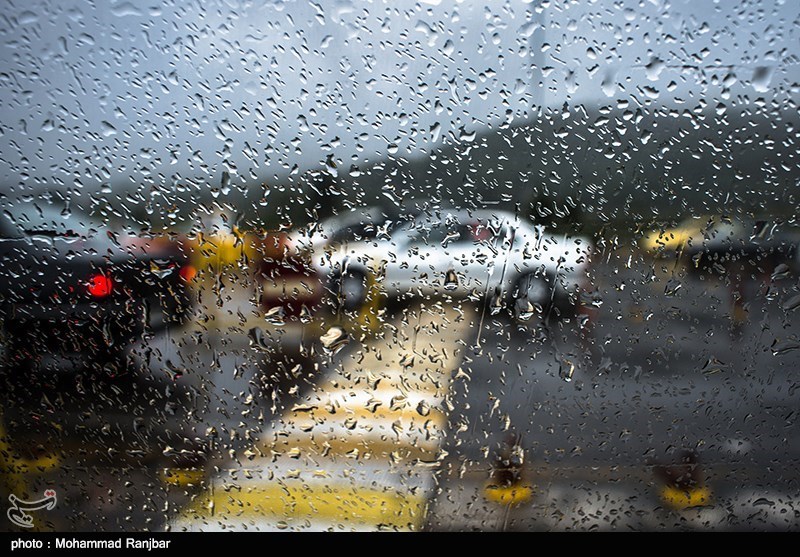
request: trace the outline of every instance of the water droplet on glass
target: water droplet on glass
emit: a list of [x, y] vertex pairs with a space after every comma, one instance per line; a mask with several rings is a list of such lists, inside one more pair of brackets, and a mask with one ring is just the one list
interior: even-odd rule
[[172, 380], [176, 380], [182, 377], [185, 374], [186, 370], [174, 364], [168, 359], [165, 363], [164, 370], [167, 374]]
[[101, 134], [105, 137], [109, 137], [116, 134], [117, 132], [116, 128], [110, 123], [106, 121], [102, 121], [101, 126]]
[[442, 48], [442, 51], [445, 55], [450, 56], [452, 55], [455, 49], [454, 44], [452, 40], [448, 39], [444, 44]]
[[771, 90], [769, 86], [773, 75], [773, 68], [768, 66], [759, 66], [754, 71], [751, 82], [754, 89], [760, 93], [765, 93]]
[[459, 140], [466, 142], [470, 142], [474, 141], [477, 135], [477, 131], [468, 131], [462, 127], [459, 134]]
[[335, 354], [342, 350], [349, 342], [349, 337], [346, 331], [342, 328], [337, 326], [332, 326], [325, 334], [319, 337], [325, 351], [330, 354]]
[[581, 291], [580, 296], [580, 301], [582, 306], [587, 307], [600, 308], [603, 304], [603, 300], [600, 293], [596, 291], [593, 292], [589, 291]]
[[664, 292], [666, 296], [673, 296], [682, 288], [682, 284], [678, 279], [670, 278], [665, 286]]
[[150, 261], [150, 273], [160, 278], [164, 278], [171, 274], [175, 270], [175, 265], [172, 261], [168, 260], [160, 259], [154, 259]]
[[313, 316], [309, 308], [305, 305], [303, 305], [300, 310], [299, 318], [300, 322], [305, 324], [309, 323], [313, 320]]
[[657, 58], [653, 58], [645, 67], [647, 78], [651, 81], [658, 81], [661, 73], [665, 67], [665, 65], [663, 61]]
[[333, 177], [338, 177], [338, 167], [336, 163], [333, 158], [330, 154], [326, 159], [325, 165], [326, 171]]
[[112, 5], [110, 9], [112, 14], [118, 17], [133, 16], [139, 16], [143, 14], [133, 3], [129, 2], [122, 2], [117, 4]]
[[570, 361], [563, 361], [559, 363], [559, 377], [566, 382], [572, 382], [573, 376], [575, 369], [575, 365]]
[[413, 366], [415, 359], [413, 354], [405, 353], [400, 359], [398, 363], [405, 369]]
[[800, 307], [800, 294], [797, 294], [785, 302], [782, 307], [786, 311], [793, 311], [799, 307]]
[[225, 169], [222, 173], [220, 183], [220, 191], [223, 195], [227, 195], [230, 191], [230, 187], [231, 181], [230, 172]]
[[258, 327], [254, 327], [248, 330], [248, 337], [250, 345], [253, 348], [260, 351], [267, 351], [269, 347], [264, 335], [263, 331]]
[[501, 294], [494, 294], [491, 301], [490, 306], [490, 314], [495, 315], [499, 314], [503, 308], [503, 300]]
[[286, 316], [286, 311], [284, 306], [274, 306], [267, 311], [264, 316], [265, 319], [268, 323], [279, 326], [285, 324]]
[[800, 349], [800, 342], [794, 339], [790, 339], [782, 340], [777, 339], [772, 343], [771, 348], [772, 354], [776, 356], [779, 355], [783, 355], [792, 351]]
[[524, 299], [517, 302], [519, 305], [517, 318], [523, 321], [528, 321], [534, 316], [536, 312], [536, 308], [530, 300]]
[[443, 287], [445, 290], [450, 291], [456, 290], [458, 287], [458, 277], [454, 270], [450, 269], [446, 273], [445, 279]]
[[776, 266], [771, 276], [771, 278], [773, 281], [782, 279], [787, 277], [790, 272], [790, 268], [787, 264], [781, 263]]

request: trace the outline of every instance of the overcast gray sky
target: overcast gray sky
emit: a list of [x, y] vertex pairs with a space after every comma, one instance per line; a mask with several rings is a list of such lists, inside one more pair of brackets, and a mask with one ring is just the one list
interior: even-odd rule
[[217, 185], [225, 168], [234, 183], [274, 180], [275, 176], [317, 168], [331, 155], [343, 169], [385, 157], [417, 157], [442, 141], [468, 141], [475, 132], [530, 117], [541, 105], [610, 104], [625, 98], [646, 106], [735, 107], [762, 99], [792, 102], [798, 97], [800, 1], [733, 2], [712, 0], [553, 2], [447, 0], [372, 2], [348, 1], [105, 2], [28, 0], [8, 2], [0, 18], [2, 65], [0, 173], [6, 193], [57, 187], [96, 191], [103, 184], [145, 186], [186, 182]]

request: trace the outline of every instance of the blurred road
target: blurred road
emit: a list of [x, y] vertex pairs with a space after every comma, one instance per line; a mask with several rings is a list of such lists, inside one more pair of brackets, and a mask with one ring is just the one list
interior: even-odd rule
[[[800, 518], [800, 440], [797, 427], [800, 312], [782, 307], [796, 293], [796, 278], [781, 278], [768, 286], [753, 282], [741, 312], [735, 312], [727, 285], [683, 276], [668, 265], [639, 263], [609, 256], [594, 269], [593, 311], [572, 320], [519, 323], [463, 302], [431, 301], [388, 312], [377, 335], [353, 334], [327, 352], [318, 341], [333, 323], [318, 323], [303, 330], [317, 354], [308, 361], [291, 361], [251, 343], [248, 331], [257, 325], [270, 333], [246, 283], [199, 292], [206, 310], [182, 333], [149, 340], [134, 349], [140, 387], [110, 395], [99, 388], [41, 413], [51, 425], [26, 438], [7, 417], [10, 438], [17, 444], [2, 453], [15, 467], [7, 488], [34, 495], [55, 486], [63, 503], [38, 524], [41, 529], [460, 529], [798, 529]], [[697, 485], [680, 491], [703, 494], [666, 497], [662, 469], [678, 465], [690, 450]], [[204, 463], [180, 460], [181, 440], [212, 441], [211, 459]], [[137, 392], [146, 401], [142, 411], [133, 399]]]
[[[800, 432], [797, 427], [799, 346], [794, 341], [800, 316], [782, 310], [781, 303], [794, 294], [791, 281], [774, 287], [772, 302], [760, 296], [747, 306], [748, 319], [740, 326], [732, 325], [730, 296], [724, 285], [668, 276], [644, 286], [642, 275], [624, 268], [599, 280], [603, 302], [588, 343], [569, 322], [521, 337], [509, 323], [491, 320], [484, 328], [482, 349], [469, 348], [462, 366], [468, 376], [453, 383], [446, 460], [438, 477], [440, 486], [429, 513], [427, 528], [467, 530], [710, 529], [797, 529], [800, 524]], [[684, 508], [662, 497], [664, 482], [657, 473], [662, 466], [680, 464], [682, 452], [696, 453], [698, 476], [710, 496], [703, 506]], [[517, 445], [517, 485], [530, 490], [517, 501], [496, 501], [489, 488], [503, 471], [502, 457]]]

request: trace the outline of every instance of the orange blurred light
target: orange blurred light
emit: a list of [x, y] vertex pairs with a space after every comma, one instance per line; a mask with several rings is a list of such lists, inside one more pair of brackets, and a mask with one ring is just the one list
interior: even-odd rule
[[195, 278], [197, 274], [197, 270], [194, 266], [190, 265], [185, 265], [180, 269], [179, 273], [182, 279], [187, 282], [191, 282]]

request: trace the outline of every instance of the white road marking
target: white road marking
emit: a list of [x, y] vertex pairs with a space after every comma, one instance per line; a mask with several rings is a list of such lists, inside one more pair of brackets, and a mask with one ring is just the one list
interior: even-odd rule
[[246, 453], [246, 465], [226, 469], [210, 479], [210, 489], [171, 523], [171, 530], [332, 530], [418, 529], [424, 522], [427, 504], [433, 492], [435, 467], [446, 431], [444, 399], [461, 358], [460, 349], [475, 320], [473, 310], [436, 304], [403, 313], [406, 319], [384, 326], [384, 336], [367, 342], [347, 358], [300, 401], [267, 426], [258, 442]]

